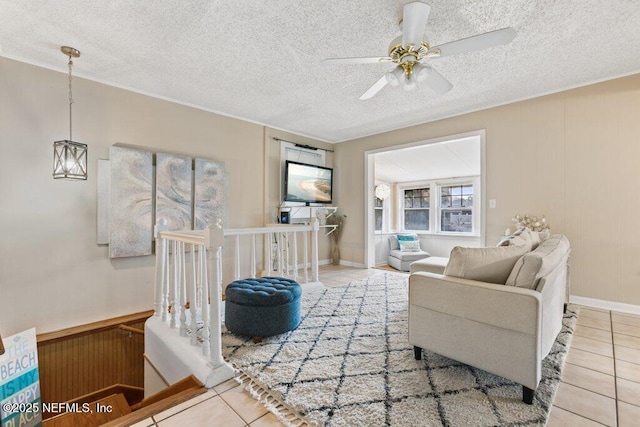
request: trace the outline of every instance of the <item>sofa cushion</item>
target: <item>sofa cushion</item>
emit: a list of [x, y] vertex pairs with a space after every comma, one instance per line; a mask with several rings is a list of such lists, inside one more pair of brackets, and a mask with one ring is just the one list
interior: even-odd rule
[[538, 279], [548, 274], [562, 261], [569, 250], [570, 246], [568, 239], [563, 234], [557, 234], [551, 236], [545, 240], [534, 250], [522, 256], [515, 264], [506, 282], [506, 285], [534, 289], [536, 288]]
[[411, 263], [410, 268], [411, 273], [422, 271], [438, 274], [442, 275], [449, 261], [449, 258], [443, 257], [436, 257], [430, 256], [430, 257], [420, 260]]
[[504, 285], [515, 264], [527, 250], [527, 246], [505, 246], [499, 247], [465, 248], [457, 246], [452, 249], [449, 261], [444, 272], [444, 276], [451, 276], [492, 283]]
[[414, 261], [422, 259], [431, 256], [428, 252], [423, 251], [413, 252], [403, 252], [399, 250], [392, 250], [389, 254], [390, 257], [398, 258], [402, 261]]
[[420, 242], [416, 240], [417, 241], [401, 241], [400, 239], [399, 244], [401, 253], [402, 252], [417, 252], [421, 251]]

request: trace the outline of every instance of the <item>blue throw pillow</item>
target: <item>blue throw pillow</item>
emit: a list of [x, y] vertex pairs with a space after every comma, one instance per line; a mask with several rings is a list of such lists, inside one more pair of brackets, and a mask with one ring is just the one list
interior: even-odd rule
[[399, 242], [404, 241], [415, 241], [417, 240], [417, 236], [414, 234], [399, 234], [398, 233], [397, 238]]

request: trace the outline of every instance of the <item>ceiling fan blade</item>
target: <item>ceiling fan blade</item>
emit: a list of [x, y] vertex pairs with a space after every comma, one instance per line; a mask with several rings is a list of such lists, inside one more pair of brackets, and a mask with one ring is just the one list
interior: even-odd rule
[[361, 100], [365, 100], [369, 99], [375, 95], [383, 88], [387, 85], [387, 80], [385, 75], [382, 76], [382, 77], [361, 95], [359, 99]]
[[417, 46], [421, 45], [425, 31], [430, 11], [430, 6], [424, 3], [418, 2], [413, 2], [405, 5], [403, 10], [402, 33], [402, 42], [403, 46], [410, 44]]
[[467, 52], [479, 50], [502, 45], [507, 44], [513, 40], [517, 34], [513, 28], [509, 27], [466, 38], [436, 46], [431, 48], [430, 51], [437, 49], [439, 48], [440, 54], [435, 56], [444, 57]]
[[323, 65], [354, 64], [384, 63], [393, 61], [390, 57], [352, 57], [350, 58], [336, 58], [324, 59], [322, 62]]
[[443, 94], [449, 91], [453, 87], [452, 83], [431, 67], [430, 73], [428, 77], [424, 83], [431, 88], [435, 92], [439, 94]]

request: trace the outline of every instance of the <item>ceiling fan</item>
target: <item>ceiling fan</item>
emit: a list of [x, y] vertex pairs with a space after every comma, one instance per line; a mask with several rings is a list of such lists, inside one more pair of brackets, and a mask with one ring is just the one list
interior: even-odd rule
[[398, 65], [384, 75], [360, 96], [359, 100], [367, 100], [375, 95], [388, 84], [392, 86], [402, 85], [407, 92], [417, 89], [417, 83], [423, 83], [439, 94], [443, 94], [449, 91], [453, 85], [444, 77], [430, 66], [423, 63], [427, 58], [439, 58], [501, 45], [511, 42], [516, 37], [516, 31], [510, 27], [497, 30], [432, 47], [423, 39], [431, 7], [421, 2], [412, 2], [405, 5], [403, 10], [402, 35], [396, 38], [390, 43], [388, 57], [357, 57], [324, 59], [323, 65], [350, 64], [393, 63]]

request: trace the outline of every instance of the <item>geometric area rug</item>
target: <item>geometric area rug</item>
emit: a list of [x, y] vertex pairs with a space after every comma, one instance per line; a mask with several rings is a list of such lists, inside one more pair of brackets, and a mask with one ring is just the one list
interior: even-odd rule
[[522, 386], [505, 379], [427, 351], [419, 362], [414, 359], [413, 348], [407, 341], [407, 294], [408, 278], [395, 274], [387, 274], [303, 295], [301, 323], [296, 330], [268, 338], [256, 344], [250, 338], [224, 332], [222, 339], [223, 354], [249, 381], [248, 389], [285, 423], [290, 425], [305, 422], [312, 426], [544, 426], [548, 417], [577, 318], [577, 308], [570, 306], [563, 320], [563, 327], [551, 351], [542, 363], [542, 379], [536, 392], [533, 406], [522, 403]]

